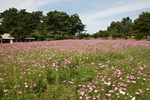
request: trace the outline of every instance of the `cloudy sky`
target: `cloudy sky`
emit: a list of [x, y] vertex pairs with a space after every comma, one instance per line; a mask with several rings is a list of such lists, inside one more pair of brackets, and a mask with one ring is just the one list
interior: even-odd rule
[[137, 18], [138, 18], [139, 14], [140, 14], [145, 11], [150, 12], [150, 0], [0, 0], [0, 12], [2, 12], [12, 7], [19, 9], [17, 10], [24, 9], [25, 9], [30, 12], [35, 11], [43, 11], [45, 15], [47, 12], [56, 10], [59, 11], [63, 11], [69, 14], [69, 15], [77, 13], [82, 21], [86, 26], [87, 33], [94, 33], [99, 31], [100, 30], [106, 30], [112, 21], [121, 21], [123, 17], [128, 17], [128, 16], [133, 20]]

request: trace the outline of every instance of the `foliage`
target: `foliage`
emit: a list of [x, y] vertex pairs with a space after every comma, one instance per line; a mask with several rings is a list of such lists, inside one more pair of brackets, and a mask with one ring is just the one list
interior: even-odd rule
[[132, 24], [133, 24], [131, 19], [129, 18], [131, 17], [126, 17], [125, 19], [124, 17], [120, 23], [119, 21], [115, 22], [114, 21], [112, 22], [111, 23], [107, 30], [111, 35], [113, 38], [126, 38], [127, 40], [128, 35], [129, 37], [132, 30]]
[[[29, 35], [34, 35], [38, 40], [42, 40], [61, 39], [65, 39], [69, 37], [75, 36], [78, 33], [82, 33], [80, 32], [84, 31], [85, 26], [82, 22], [77, 14], [69, 15], [66, 13], [65, 12], [53, 11], [48, 12], [46, 16], [43, 15], [43, 12], [39, 11], [34, 12], [30, 13], [25, 10], [26, 9], [21, 9], [20, 11], [15, 8], [11, 8], [7, 10], [6, 10], [0, 14], [1, 25], [3, 26], [4, 32], [10, 32], [12, 36], [14, 36], [17, 41], [24, 41], [25, 37]], [[36, 32], [33, 31], [38, 31], [38, 34], [32, 34]]]
[[69, 28], [68, 30], [69, 23], [68, 19], [69, 17], [69, 15], [65, 14], [67, 13], [61, 12], [53, 11], [55, 12], [51, 12], [47, 13], [47, 16], [45, 17], [43, 22], [45, 22], [43, 23], [47, 25], [46, 26], [48, 33], [53, 34], [51, 35], [55, 37], [55, 35], [64, 35], [65, 33], [68, 34], [67, 30], [68, 32]]
[[106, 31], [100, 30], [100, 31], [94, 34], [94, 38], [103, 37], [101, 38], [106, 39], [110, 36], [109, 35], [108, 31]]
[[10, 8], [9, 10], [5, 10], [3, 13], [2, 12], [0, 17], [2, 21], [1, 24], [4, 28], [5, 33], [6, 32], [10, 32], [12, 36], [14, 36], [16, 40], [20, 41], [24, 41], [25, 37], [29, 35], [31, 35], [31, 33], [35, 30], [37, 26], [40, 22], [43, 15], [42, 12], [39, 11], [30, 13], [28, 12], [24, 9], [23, 9], [19, 11], [15, 8]]
[[10, 33], [11, 29], [16, 27], [17, 26], [18, 16], [17, 17], [18, 13], [18, 10], [15, 8], [11, 8], [8, 10], [6, 10], [0, 14], [1, 24], [4, 28], [5, 30], [4, 31], [8, 33], [9, 31]]
[[49, 40], [57, 40], [73, 38], [77, 38], [81, 39], [86, 38], [86, 39], [91, 38], [92, 35], [95, 38], [102, 37], [100, 38], [105, 38], [112, 37], [113, 39], [120, 38], [128, 39], [129, 38], [134, 37], [139, 40], [144, 38], [145, 39], [149, 39], [150, 33], [150, 13], [148, 12], [142, 12], [137, 19], [135, 19], [132, 23], [132, 19], [130, 19], [130, 17], [121, 18], [123, 19], [120, 21], [112, 21], [108, 27], [107, 26], [107, 30], [100, 30], [94, 34], [90, 35], [91, 34], [81, 33], [85, 31], [85, 24], [83, 24], [78, 14], [76, 14], [70, 15], [65, 12], [57, 11], [50, 11], [45, 15], [44, 16], [42, 11], [39, 11], [27, 12], [26, 9], [17, 10], [16, 8], [8, 8], [10, 9], [3, 11], [5, 12], [0, 13], [0, 34], [5, 32], [6, 33], [11, 33], [11, 35], [15, 37], [16, 40], [20, 41], [24, 41], [25, 37], [28, 36], [34, 36], [38, 41]]
[[140, 17], [136, 19], [135, 19], [133, 24], [131, 19], [130, 18], [130, 17], [123, 18], [122, 21], [118, 21], [116, 22], [112, 21], [110, 25], [111, 26], [108, 26], [107, 30], [110, 34], [112, 37], [113, 38], [124, 38], [126, 39], [132, 36], [136, 36], [134, 37], [139, 40], [144, 38], [148, 38], [150, 36], [149, 32], [150, 34], [150, 23], [149, 25], [150, 21], [150, 13], [148, 12], [144, 12], [138, 16]]
[[87, 39], [91, 37], [91, 35], [87, 33], [79, 33], [75, 36], [79, 39]]
[[147, 38], [147, 36], [150, 36], [149, 32], [150, 34], [150, 13], [148, 12], [144, 12], [138, 16], [140, 17], [136, 19], [135, 18], [133, 28], [135, 32], [136, 30], [137, 34], [136, 38], [139, 39], [143, 38]]
[[0, 25], [0, 38], [1, 36], [4, 32], [4, 27], [3, 29], [2, 25]]
[[50, 11], [50, 13], [49, 11], [45, 17], [44, 16], [43, 23], [41, 25], [45, 26], [44, 32], [47, 32], [46, 37], [51, 38], [51, 37], [55, 38], [59, 37], [66, 38], [63, 36], [67, 35], [70, 36], [74, 35], [74, 36], [78, 33], [82, 33], [80, 32], [84, 31], [85, 25], [83, 24], [82, 23], [78, 15], [76, 14], [69, 16], [67, 13], [63, 12], [54, 11]]
[[79, 14], [74, 14], [70, 16], [70, 23], [71, 21], [70, 26], [71, 27], [69, 33], [72, 35], [76, 35], [77, 33], [81, 33], [82, 31], [86, 31], [84, 30], [85, 26], [82, 22], [78, 15]]

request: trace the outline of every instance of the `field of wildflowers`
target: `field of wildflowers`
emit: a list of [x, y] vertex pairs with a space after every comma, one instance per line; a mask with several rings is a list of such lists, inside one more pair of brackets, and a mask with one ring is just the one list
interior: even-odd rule
[[37, 42], [20, 43], [6, 44], [0, 44], [0, 99], [3, 100], [80, 100], [126, 100], [150, 100], [150, 41], [119, 40], [59, 40], [61, 41]]

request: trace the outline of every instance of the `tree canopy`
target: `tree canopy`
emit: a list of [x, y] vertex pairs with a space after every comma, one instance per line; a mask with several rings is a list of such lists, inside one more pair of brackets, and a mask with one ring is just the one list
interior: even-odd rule
[[[84, 31], [85, 26], [82, 22], [77, 14], [69, 15], [65, 12], [55, 11], [51, 11], [44, 15], [42, 11], [27, 12], [25, 9], [18, 10], [15, 8], [8, 8], [10, 9], [3, 11], [5, 12], [0, 13], [0, 22], [3, 27], [4, 32], [9, 32], [16, 40], [20, 41], [24, 41], [25, 37], [33, 34], [38, 38], [43, 37], [42, 41], [43, 40], [45, 40], [47, 38], [55, 38], [55, 36], [63, 37], [67, 35], [68, 36], [75, 36], [76, 34], [81, 32]], [[35, 31], [38, 33], [34, 34], [36, 32]]]
[[[107, 33], [106, 31], [105, 35], [108, 35], [113, 38], [123, 38], [127, 39], [128, 38], [135, 37], [136, 39], [140, 39], [144, 38], [146, 39], [150, 39], [150, 13], [148, 12], [141, 12], [143, 13], [139, 15], [139, 17], [132, 22], [132, 18], [131, 20], [130, 17], [123, 18], [121, 21], [113, 21], [109, 24], [111, 25], [107, 27]], [[103, 37], [103, 36], [99, 34], [103, 32], [104, 33], [101, 29], [100, 31], [94, 34], [93, 36], [96, 37]]]
[[110, 37], [115, 38], [123, 38], [127, 39], [133, 37], [137, 38], [135, 39], [140, 39], [144, 38], [146, 39], [150, 38], [150, 13], [148, 12], [142, 12], [139, 16], [138, 18], [133, 21], [130, 17], [125, 17], [120, 21], [112, 21], [108, 27], [107, 26], [107, 30], [100, 30], [94, 34], [92, 35], [91, 35], [87, 33], [83, 33], [85, 30], [85, 24], [83, 24], [78, 14], [76, 14], [70, 15], [65, 12], [61, 11], [49, 11], [45, 16], [42, 11], [39, 11], [27, 12], [26, 9], [17, 10], [16, 8], [8, 8], [10, 9], [3, 11], [5, 12], [0, 13], [0, 35], [4, 33], [9, 33], [18, 41], [24, 41], [25, 37], [33, 35], [37, 40], [46, 40], [74, 38], [74, 37], [78, 38], [89, 37], [93, 36], [95, 38], [99, 37], [106, 38]]
[[133, 30], [137, 33], [137, 36], [139, 39], [145, 37], [143, 38], [147, 38], [147, 36], [150, 36], [150, 13], [146, 12], [144, 12], [138, 16], [140, 17], [134, 20]]

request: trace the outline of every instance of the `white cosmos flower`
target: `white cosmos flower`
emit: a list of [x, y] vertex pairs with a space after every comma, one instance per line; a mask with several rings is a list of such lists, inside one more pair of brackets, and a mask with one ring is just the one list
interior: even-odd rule
[[97, 93], [98, 92], [95, 88], [94, 92]]
[[130, 100], [135, 100], [137, 98], [134, 97]]
[[127, 93], [121, 90], [118, 92], [123, 95], [124, 95], [126, 94]]

